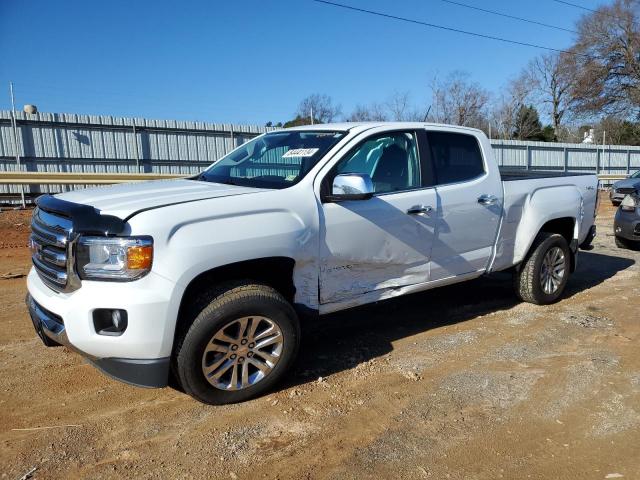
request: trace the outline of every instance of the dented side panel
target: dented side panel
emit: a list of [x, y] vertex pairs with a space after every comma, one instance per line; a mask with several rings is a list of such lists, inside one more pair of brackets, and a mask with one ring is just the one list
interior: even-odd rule
[[435, 219], [430, 215], [410, 215], [406, 211], [416, 205], [435, 206], [436, 194], [433, 188], [382, 195], [364, 201], [351, 201], [323, 204], [320, 251], [320, 304], [342, 301], [371, 292], [402, 287], [428, 281], [431, 250], [435, 236]]

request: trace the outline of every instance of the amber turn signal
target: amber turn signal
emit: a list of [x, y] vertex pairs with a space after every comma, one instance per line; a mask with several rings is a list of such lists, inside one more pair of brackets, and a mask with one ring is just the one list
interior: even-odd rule
[[127, 252], [127, 269], [136, 270], [148, 270], [151, 268], [153, 256], [153, 248], [152, 244], [147, 246], [136, 246], [128, 247]]

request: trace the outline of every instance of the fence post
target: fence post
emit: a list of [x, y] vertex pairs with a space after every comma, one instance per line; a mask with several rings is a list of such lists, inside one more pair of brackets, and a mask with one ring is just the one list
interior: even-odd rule
[[526, 147], [526, 156], [527, 154], [526, 163], [526, 169], [529, 170], [530, 170], [532, 162], [530, 146], [528, 144]]
[[564, 156], [564, 172], [567, 172], [568, 170], [568, 149], [566, 146], [563, 148]]
[[626, 174], [628, 175], [630, 174], [631, 160], [631, 150], [629, 149], [627, 149], [627, 157]]
[[139, 173], [140, 171], [140, 158], [138, 145], [137, 138], [135, 123], [135, 119], [132, 127], [133, 131], [133, 140], [135, 148], [135, 152], [136, 158], [135, 156], [136, 162], [136, 172]]
[[235, 143], [233, 127], [234, 126], [230, 125], [230, 135], [231, 145], [231, 149], [232, 151], [235, 147]]
[[597, 146], [596, 149], [596, 174], [600, 175], [600, 150]]

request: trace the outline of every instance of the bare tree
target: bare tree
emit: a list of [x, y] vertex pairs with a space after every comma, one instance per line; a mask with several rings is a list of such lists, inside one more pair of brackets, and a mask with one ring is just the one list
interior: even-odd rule
[[308, 96], [301, 101], [298, 107], [296, 114], [297, 118], [313, 118], [313, 123], [329, 123], [335, 120], [341, 113], [341, 107], [338, 105], [334, 105], [331, 97], [325, 94], [318, 94], [317, 93]]
[[573, 50], [576, 54], [575, 83], [572, 94], [576, 97], [579, 110], [587, 114], [610, 114], [626, 116], [637, 116], [640, 110], [640, 0], [615, 0], [612, 4], [599, 7], [595, 12], [585, 16], [578, 24], [579, 35]]
[[404, 92], [396, 91], [389, 97], [385, 103], [386, 108], [389, 113], [389, 118], [394, 121], [424, 121], [424, 113], [411, 102], [411, 96], [409, 92], [405, 91]]
[[352, 122], [371, 121], [386, 121], [387, 117], [383, 106], [377, 103], [373, 103], [367, 106], [363, 105], [357, 105], [353, 111], [345, 120]]
[[543, 108], [543, 112], [549, 115], [556, 140], [559, 136], [563, 120], [573, 111], [578, 101], [575, 96], [576, 76], [576, 57], [569, 54], [552, 53], [542, 55], [533, 59], [523, 73], [524, 81], [530, 84], [538, 102]]
[[496, 103], [492, 107], [489, 114], [489, 122], [491, 122], [492, 130], [496, 131], [495, 137], [506, 139], [514, 139], [514, 133], [523, 131], [523, 125], [519, 125], [520, 120], [519, 113], [522, 107], [532, 103], [532, 98], [533, 86], [531, 82], [530, 76], [522, 74], [509, 82], [506, 88], [504, 88]]
[[490, 96], [487, 90], [476, 83], [471, 81], [468, 73], [456, 71], [441, 81], [437, 77], [431, 83], [432, 97], [432, 118], [439, 122], [444, 123], [477, 127], [481, 127], [487, 124], [486, 110]]

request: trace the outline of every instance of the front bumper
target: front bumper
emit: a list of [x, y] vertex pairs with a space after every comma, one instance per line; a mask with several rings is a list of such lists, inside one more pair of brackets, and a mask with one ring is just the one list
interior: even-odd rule
[[[80, 290], [67, 294], [54, 292], [43, 283], [33, 268], [27, 278], [28, 292], [27, 303], [34, 328], [46, 346], [64, 345], [79, 353], [100, 370], [118, 380], [142, 387], [162, 387], [167, 385], [169, 374], [169, 360], [172, 347], [177, 309], [168, 297], [175, 288], [175, 284], [153, 273], [136, 282], [135, 289], [131, 283], [85, 282]], [[93, 310], [98, 308], [121, 308], [127, 310], [129, 319], [127, 328], [121, 336], [108, 336], [97, 333], [93, 321]]]
[[626, 195], [627, 194], [623, 194], [614, 192], [610, 192], [610, 194], [609, 196], [612, 203], [617, 204], [621, 203], [624, 198]]
[[633, 211], [625, 211], [619, 208], [616, 213], [614, 221], [614, 234], [618, 237], [633, 241], [640, 241], [640, 207]]

